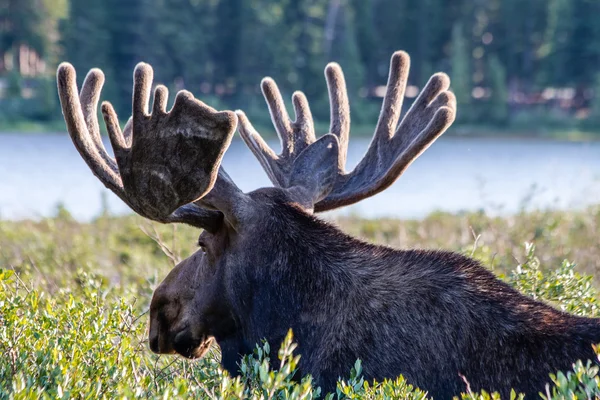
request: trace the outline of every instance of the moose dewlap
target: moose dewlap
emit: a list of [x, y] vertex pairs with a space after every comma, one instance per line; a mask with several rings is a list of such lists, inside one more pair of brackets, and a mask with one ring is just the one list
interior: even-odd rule
[[[314, 213], [349, 205], [380, 192], [392, 184], [414, 160], [453, 123], [456, 105], [446, 74], [434, 74], [403, 118], [400, 118], [409, 69], [409, 56], [402, 51], [392, 55], [387, 91], [371, 145], [357, 167], [348, 173], [345, 168], [350, 126], [349, 105], [343, 73], [337, 64], [329, 64], [325, 70], [331, 106], [331, 132], [317, 139], [309, 106], [305, 95], [297, 91], [292, 98], [296, 119], [291, 121], [275, 81], [265, 77], [261, 87], [283, 147], [277, 155], [256, 132], [243, 112], [218, 112], [185, 92], [178, 93], [172, 110], [166, 111], [167, 91], [162, 85], [155, 88], [152, 112], [148, 112], [153, 70], [144, 63], [135, 69], [132, 117], [122, 131], [110, 102], [101, 107], [115, 155], [114, 160], [102, 145], [96, 111], [104, 78], [100, 70], [90, 71], [78, 95], [73, 66], [62, 64], [58, 70], [58, 87], [66, 125], [75, 145], [94, 174], [137, 213], [155, 221], [184, 223], [203, 229], [199, 239], [200, 250], [174, 268], [155, 291], [150, 308], [149, 348], [158, 353], [176, 353], [190, 358], [201, 357], [215, 340], [221, 346], [223, 367], [235, 375], [240, 357], [252, 351], [256, 343], [267, 338], [274, 352], [291, 327], [301, 355], [300, 373], [310, 374], [325, 391], [334, 390], [338, 378], [347, 374], [357, 358], [363, 361], [365, 379], [393, 378], [401, 374], [435, 398], [447, 398], [466, 390], [463, 375], [473, 390], [485, 389], [508, 395], [512, 388], [532, 396], [543, 390], [549, 373], [568, 368], [575, 360], [595, 359], [592, 344], [600, 341], [600, 321], [570, 315], [519, 294], [473, 260], [451, 252], [395, 249], [365, 243], [316, 218]], [[221, 167], [221, 161], [239, 122], [240, 134], [275, 186], [243, 194]]]

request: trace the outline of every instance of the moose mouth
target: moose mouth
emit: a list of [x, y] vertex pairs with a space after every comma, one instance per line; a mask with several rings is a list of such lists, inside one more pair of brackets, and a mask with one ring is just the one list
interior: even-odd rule
[[190, 337], [187, 332], [180, 332], [175, 338], [173, 345], [175, 352], [184, 357], [190, 359], [195, 359], [203, 357], [208, 352], [214, 341], [214, 337], [204, 337], [200, 340]]

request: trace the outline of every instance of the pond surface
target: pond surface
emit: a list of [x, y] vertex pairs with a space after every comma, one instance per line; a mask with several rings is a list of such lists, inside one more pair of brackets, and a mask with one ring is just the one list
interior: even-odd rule
[[[600, 202], [600, 142], [580, 143], [526, 139], [490, 139], [449, 137], [440, 139], [415, 161], [393, 186], [376, 196], [344, 209], [340, 212], [370, 216], [390, 216], [406, 218], [418, 218], [437, 210], [452, 211], [483, 209], [490, 214], [505, 214], [517, 212], [522, 208], [578, 208]], [[105, 199], [111, 212], [118, 213], [130, 212], [127, 206], [101, 184], [91, 173], [73, 146], [67, 134], [47, 134], [39, 135], [1, 133], [0, 138], [0, 217], [14, 219], [49, 216], [55, 213], [58, 204], [63, 204], [77, 219], [86, 220], [98, 215]], [[259, 164], [241, 140], [236, 140], [227, 152], [224, 163], [225, 168], [242, 190], [249, 191], [270, 184]], [[351, 138], [348, 158], [349, 166], [354, 166], [363, 155], [369, 143], [368, 138]], [[279, 149], [278, 143], [274, 142], [274, 148]]]

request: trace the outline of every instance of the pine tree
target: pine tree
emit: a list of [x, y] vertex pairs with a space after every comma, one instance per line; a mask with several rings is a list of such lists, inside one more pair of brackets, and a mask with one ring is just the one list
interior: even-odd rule
[[138, 43], [138, 52], [143, 60], [153, 65], [155, 72], [155, 80], [171, 86], [176, 80], [181, 85], [194, 92], [198, 91], [203, 83], [211, 80], [215, 65], [214, 61], [210, 53], [210, 46], [213, 35], [212, 27], [214, 19], [214, 8], [206, 2], [199, 2], [187, 0], [143, 0], [142, 20], [141, 22], [143, 33], [137, 37]]
[[110, 46], [110, 35], [105, 26], [107, 18], [106, 7], [103, 0], [70, 0], [68, 18], [62, 26], [62, 32], [64, 51], [63, 60], [72, 63], [78, 72], [78, 79], [80, 83], [90, 69], [96, 67], [102, 69], [107, 76], [105, 87], [103, 91], [104, 98], [114, 100], [117, 93], [112, 64], [109, 56]]
[[468, 120], [468, 114], [464, 111], [469, 110], [469, 106], [471, 102], [471, 92], [472, 88], [471, 81], [470, 63], [471, 57], [467, 42], [464, 33], [462, 24], [458, 23], [453, 27], [452, 34], [452, 48], [451, 65], [452, 87], [457, 99], [457, 104], [458, 110], [465, 110], [458, 113], [459, 118], [463, 121]]
[[499, 59], [496, 55], [491, 55], [488, 59], [488, 72], [492, 94], [489, 100], [489, 113], [492, 121], [497, 124], [504, 125], [508, 122], [508, 94], [505, 68]]
[[[359, 103], [359, 91], [364, 83], [364, 69], [361, 62], [355, 29], [354, 28], [354, 13], [347, 1], [342, 1], [339, 6], [337, 18], [333, 28], [334, 29], [329, 54], [329, 61], [336, 61], [342, 66], [346, 81], [353, 118], [357, 123], [361, 123], [367, 117], [360, 112], [362, 107]], [[324, 115], [321, 117], [326, 117], [329, 115]]]
[[375, 29], [374, 8], [372, 1], [358, 0], [350, 0], [350, 6], [352, 10], [356, 45], [358, 49], [359, 58], [364, 70], [365, 80], [367, 84], [371, 85], [375, 82], [377, 74], [376, 66], [376, 52], [377, 46]]

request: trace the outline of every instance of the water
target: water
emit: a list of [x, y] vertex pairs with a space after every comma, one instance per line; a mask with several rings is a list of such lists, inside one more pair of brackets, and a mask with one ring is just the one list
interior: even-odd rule
[[[454, 211], [483, 209], [492, 214], [514, 213], [522, 208], [578, 208], [600, 202], [600, 142], [582, 143], [511, 139], [442, 138], [425, 152], [392, 187], [374, 197], [340, 211], [368, 216], [392, 216], [406, 218], [419, 218], [435, 210]], [[14, 134], [0, 134], [0, 217], [9, 219], [34, 218], [53, 215], [61, 202], [77, 219], [86, 220], [98, 215], [102, 207], [102, 198], [104, 193], [110, 211], [116, 213], [130, 212], [127, 206], [101, 184], [88, 169], [66, 134], [36, 135]], [[271, 185], [259, 164], [241, 141], [236, 140], [225, 155], [224, 167], [243, 191]], [[349, 166], [354, 166], [363, 155], [370, 139], [352, 138], [348, 154]]]

